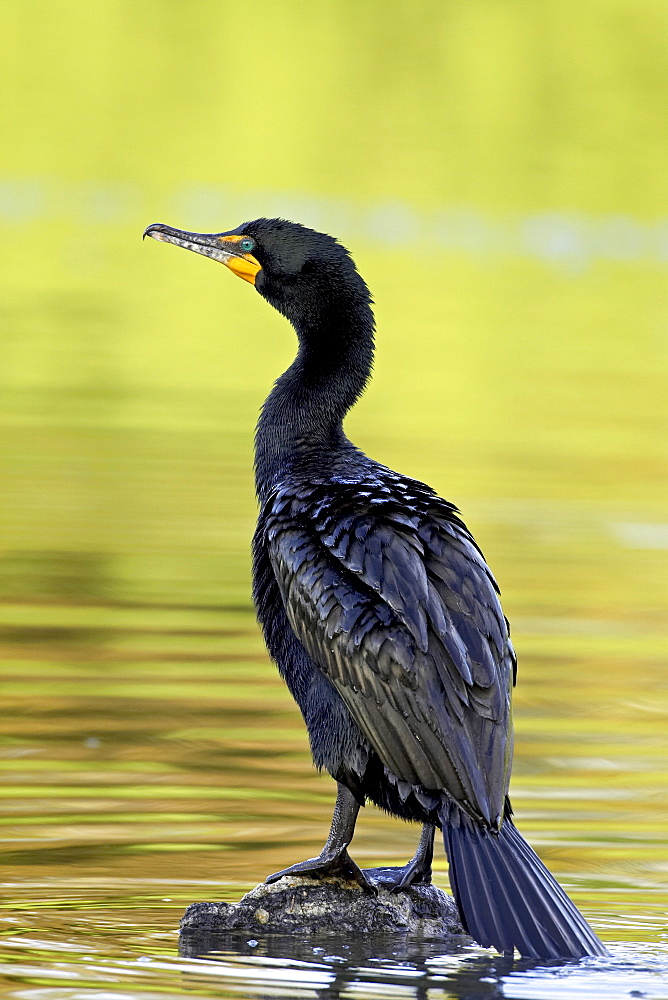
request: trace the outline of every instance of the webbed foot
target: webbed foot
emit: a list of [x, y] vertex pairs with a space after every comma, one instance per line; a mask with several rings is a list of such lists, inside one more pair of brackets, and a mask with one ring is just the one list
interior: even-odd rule
[[365, 877], [375, 885], [395, 893], [407, 890], [410, 886], [421, 885], [430, 885], [432, 881], [431, 874], [431, 868], [425, 869], [415, 865], [412, 862], [402, 867], [388, 867], [369, 869], [364, 870]]
[[319, 856], [294, 865], [271, 875], [264, 881], [269, 884], [274, 883], [284, 876], [306, 876], [317, 879], [325, 879], [331, 877], [337, 877], [356, 882], [365, 892], [376, 894], [377, 890], [351, 858], [345, 848], [335, 853], [324, 852]]
[[424, 824], [415, 856], [404, 866], [367, 870], [366, 875], [374, 883], [380, 885], [394, 893], [404, 891], [413, 886], [432, 884], [432, 869], [434, 830], [434, 826], [430, 824]]
[[397, 893], [415, 885], [432, 885], [432, 872], [431, 865], [424, 867], [413, 859], [413, 861], [402, 867], [396, 869], [397, 875], [397, 880], [390, 891]]

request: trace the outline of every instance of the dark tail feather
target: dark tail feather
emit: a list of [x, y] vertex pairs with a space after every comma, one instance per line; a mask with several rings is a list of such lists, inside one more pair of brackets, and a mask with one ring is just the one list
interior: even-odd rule
[[502, 953], [511, 953], [516, 948], [522, 956], [543, 959], [575, 959], [585, 956], [607, 955], [607, 951], [578, 910], [515, 827], [510, 818], [506, 818], [498, 834], [483, 829], [459, 810], [451, 807], [443, 818], [444, 843], [449, 863], [450, 882], [465, 930], [481, 945], [494, 947]]

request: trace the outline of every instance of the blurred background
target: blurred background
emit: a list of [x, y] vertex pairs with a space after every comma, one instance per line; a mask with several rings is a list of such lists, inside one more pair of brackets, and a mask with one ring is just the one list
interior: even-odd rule
[[[666, 926], [668, 860], [666, 643], [668, 516], [666, 499], [667, 211], [668, 8], [663, 0], [412, 0], [288, 0], [235, 4], [211, 0], [3, 0], [0, 180], [1, 448], [1, 595], [4, 721], [2, 834], [11, 907], [69, 898], [79, 916], [104, 897], [174, 907], [164, 925], [173, 928], [183, 901], [239, 892], [280, 867], [318, 852], [328, 828], [333, 782], [313, 772], [301, 719], [263, 650], [250, 603], [249, 546], [255, 515], [251, 468], [253, 428], [262, 399], [295, 350], [291, 328], [245, 283], [195, 255], [140, 239], [146, 224], [159, 221], [190, 230], [223, 231], [260, 215], [281, 215], [333, 233], [349, 247], [374, 294], [379, 331], [374, 382], [346, 424], [350, 437], [377, 459], [429, 484], [460, 506], [499, 580], [519, 655], [514, 802], [522, 830], [608, 939], [659, 940]], [[401, 863], [413, 853], [417, 831], [368, 809], [361, 820], [353, 854], [363, 865]], [[446, 864], [439, 854], [437, 879], [447, 886]]]

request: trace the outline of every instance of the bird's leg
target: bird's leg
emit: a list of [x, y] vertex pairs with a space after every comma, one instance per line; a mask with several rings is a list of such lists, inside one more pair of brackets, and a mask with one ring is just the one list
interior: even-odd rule
[[403, 873], [400, 881], [393, 886], [392, 891], [398, 892], [412, 885], [430, 885], [432, 880], [432, 867], [435, 827], [428, 823], [423, 825], [422, 831], [415, 855], [404, 867], [398, 869], [398, 874]]
[[405, 866], [401, 867], [378, 868], [364, 871], [366, 875], [375, 884], [389, 890], [394, 893], [402, 891], [414, 885], [430, 885], [432, 878], [432, 864], [435, 827], [427, 822], [423, 826], [421, 835], [415, 855]]
[[375, 893], [375, 889], [348, 854], [347, 848], [353, 837], [357, 817], [360, 806], [348, 788], [341, 783], [337, 783], [337, 797], [329, 836], [319, 856], [294, 865], [269, 876], [265, 881], [270, 884], [285, 876], [293, 875], [297, 876], [302, 875], [317, 879], [335, 876], [357, 882], [365, 891]]

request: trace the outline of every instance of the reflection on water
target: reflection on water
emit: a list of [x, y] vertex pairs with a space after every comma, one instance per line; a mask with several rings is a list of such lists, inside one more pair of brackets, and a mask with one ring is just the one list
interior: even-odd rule
[[[666, 9], [663, 0], [573, 6], [555, 2], [368, 4], [164, 4], [157, 0], [103, 0], [91, 5], [4, 0], [0, 17], [13, 100], [4, 103], [0, 215], [9, 229], [0, 243], [2, 354], [0, 373], [0, 638], [3, 739], [0, 749], [1, 971], [15, 1000], [133, 1000], [184, 993], [221, 997], [565, 997], [668, 996], [667, 630], [665, 460], [665, 205]], [[352, 438], [381, 461], [428, 482], [460, 505], [500, 581], [520, 660], [513, 798], [520, 827], [611, 947], [612, 958], [542, 971], [467, 946], [448, 956], [425, 942], [209, 941], [202, 955], [178, 955], [178, 917], [195, 899], [236, 899], [263, 876], [319, 851], [330, 822], [333, 783], [313, 771], [301, 719], [266, 656], [250, 607], [249, 544], [255, 512], [251, 472], [252, 429], [261, 399], [295, 347], [286, 324], [252, 293], [205, 261], [140, 243], [145, 224], [160, 218], [189, 229], [222, 230], [266, 212], [318, 223], [347, 239], [378, 303], [379, 347], [374, 383], [347, 425]], [[352, 853], [364, 867], [403, 864], [413, 854], [417, 831], [369, 809], [361, 816]], [[447, 889], [446, 864], [440, 852], [434, 880]]]
[[[3, 970], [10, 995], [31, 1000], [133, 1000], [136, 996], [165, 997], [186, 992], [197, 996], [234, 998], [299, 997], [328, 1000], [395, 997], [410, 1000], [502, 1000], [551, 1000], [555, 997], [613, 1000], [635, 996], [665, 998], [667, 947], [633, 944], [613, 946], [610, 959], [588, 959], [579, 963], [539, 965], [528, 960], [508, 960], [466, 945], [443, 952], [437, 942], [415, 942], [379, 937], [360, 940], [272, 938], [213, 938], [177, 952], [176, 922], [186, 900], [195, 892], [206, 892], [207, 885], [160, 880], [161, 890], [171, 893], [162, 899], [148, 883], [135, 880], [131, 891], [116, 879], [106, 889], [99, 880], [74, 892], [54, 882], [47, 895], [32, 885], [12, 889], [15, 896], [3, 921]], [[25, 914], [38, 913], [39, 931]]]

